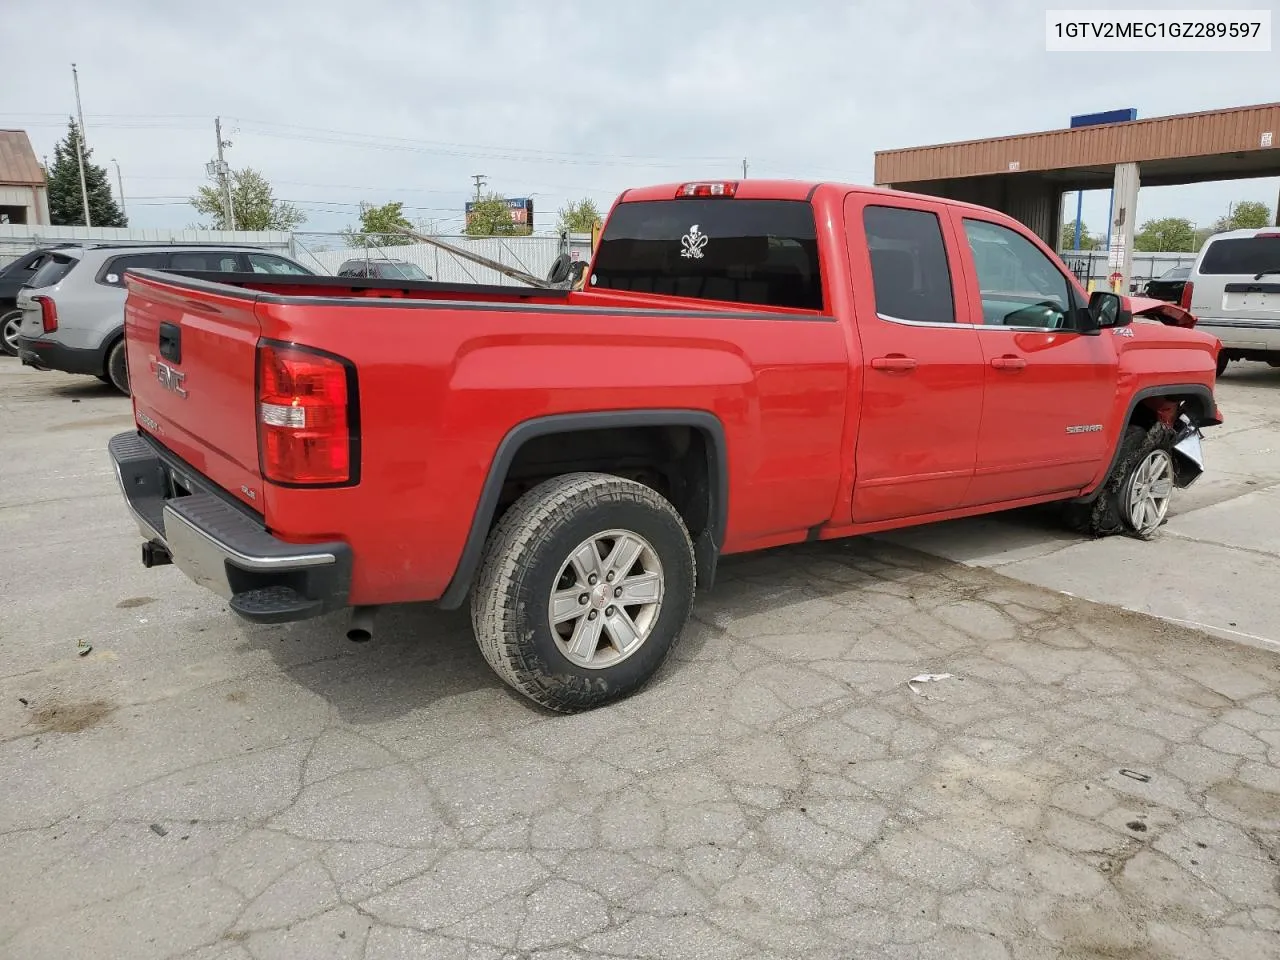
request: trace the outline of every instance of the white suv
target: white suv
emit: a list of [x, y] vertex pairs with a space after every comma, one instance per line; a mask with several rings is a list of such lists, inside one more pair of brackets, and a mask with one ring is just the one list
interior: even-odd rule
[[1218, 337], [1222, 345], [1218, 360], [1218, 375], [1224, 373], [1228, 361], [1243, 359], [1264, 361], [1274, 366], [1280, 366], [1280, 226], [1230, 231], [1214, 235], [1202, 247], [1183, 291], [1182, 305], [1198, 318], [1197, 326]]

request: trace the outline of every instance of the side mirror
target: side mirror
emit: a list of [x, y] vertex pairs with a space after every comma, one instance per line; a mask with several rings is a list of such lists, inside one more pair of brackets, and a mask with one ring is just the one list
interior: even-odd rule
[[1094, 291], [1090, 298], [1088, 309], [1090, 320], [1094, 329], [1102, 329], [1126, 326], [1132, 322], [1132, 313], [1126, 308], [1124, 298], [1114, 292], [1106, 291]]

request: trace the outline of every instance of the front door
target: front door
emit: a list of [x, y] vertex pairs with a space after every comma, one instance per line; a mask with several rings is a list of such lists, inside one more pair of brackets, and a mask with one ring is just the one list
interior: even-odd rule
[[964, 296], [961, 270], [953, 269], [959, 253], [947, 246], [943, 205], [877, 195], [851, 194], [845, 203], [850, 262], [861, 355], [861, 407], [855, 454], [855, 483], [852, 496], [852, 521], [866, 523], [938, 513], [958, 506], [973, 476], [983, 391], [983, 363], [976, 329], [956, 308]]
[[1110, 453], [1107, 420], [1113, 408], [1117, 386], [1117, 357], [1111, 330], [1085, 334], [1087, 309], [1080, 293], [1054, 260], [1023, 234], [1001, 224], [956, 211], [952, 216], [959, 235], [967, 241], [974, 266], [970, 296], [965, 300], [971, 307], [985, 366], [986, 387], [973, 482], [963, 501], [971, 506], [1080, 490], [1097, 475]]

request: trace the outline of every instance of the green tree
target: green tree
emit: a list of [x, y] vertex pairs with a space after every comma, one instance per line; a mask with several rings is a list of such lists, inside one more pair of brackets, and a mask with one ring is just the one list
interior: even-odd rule
[[342, 232], [349, 247], [374, 247], [406, 245], [414, 242], [411, 238], [395, 232], [399, 229], [413, 229], [414, 225], [403, 215], [403, 202], [391, 202], [378, 206], [362, 202], [360, 206], [360, 229], [347, 228]]
[[1271, 210], [1263, 201], [1241, 201], [1232, 205], [1229, 215], [1219, 218], [1214, 225], [1213, 232], [1222, 232], [1238, 229], [1256, 229], [1272, 225]]
[[1193, 252], [1196, 248], [1196, 231], [1193, 223], [1186, 218], [1169, 217], [1150, 220], [1142, 223], [1134, 239], [1134, 249], [1141, 252]]
[[[85, 226], [83, 196], [81, 186], [77, 145], [80, 139], [79, 127], [74, 120], [69, 120], [67, 136], [55, 145], [53, 162], [47, 172], [47, 189], [51, 220], [54, 225]], [[93, 227], [126, 227], [127, 220], [112, 195], [109, 175], [105, 168], [91, 162], [92, 150], [86, 145], [84, 150], [85, 178], [89, 201], [90, 218]]]
[[510, 236], [529, 232], [527, 228], [519, 228], [514, 220], [504, 197], [491, 193], [474, 203], [467, 217], [465, 233], [470, 236]]
[[[262, 174], [251, 168], [230, 171], [233, 213], [235, 229], [251, 231], [289, 231], [306, 221], [306, 216], [292, 204], [275, 199], [271, 185]], [[210, 177], [210, 184], [199, 187], [197, 194], [189, 199], [191, 204], [198, 212], [210, 217], [209, 229], [231, 229], [224, 215], [224, 192], [218, 177]]]
[[600, 214], [595, 202], [588, 198], [584, 198], [576, 202], [570, 202], [566, 207], [559, 209], [557, 230], [561, 232], [582, 233], [590, 233], [593, 227], [600, 219]]
[[[1075, 225], [1074, 220], [1062, 225], [1059, 250], [1065, 252], [1074, 250]], [[1081, 237], [1080, 250], [1094, 250], [1100, 245], [1100, 240], [1089, 232], [1087, 224], [1081, 222]]]

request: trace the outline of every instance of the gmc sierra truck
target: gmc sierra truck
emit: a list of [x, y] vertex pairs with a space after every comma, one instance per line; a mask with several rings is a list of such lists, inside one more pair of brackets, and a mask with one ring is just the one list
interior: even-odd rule
[[740, 180], [628, 189], [613, 206], [582, 290], [460, 286], [400, 280], [129, 271], [126, 328], [136, 429], [111, 439], [109, 453], [142, 536], [145, 565], [173, 563], [251, 622], [289, 622], [354, 607], [350, 637], [369, 639], [375, 607], [417, 600], [469, 606], [480, 650], [505, 682], [543, 706], [565, 712], [598, 706], [634, 691], [663, 663], [689, 617], [696, 589], [710, 589], [720, 556], [804, 541], [831, 539], [1055, 501], [1084, 532], [1149, 537], [1165, 519], [1171, 495], [1202, 472], [1199, 428], [1222, 422], [1213, 397], [1218, 342], [1175, 305], [1132, 302], [1108, 291], [1087, 296], [1053, 252], [1017, 221], [988, 209], [936, 198], [829, 183]]

